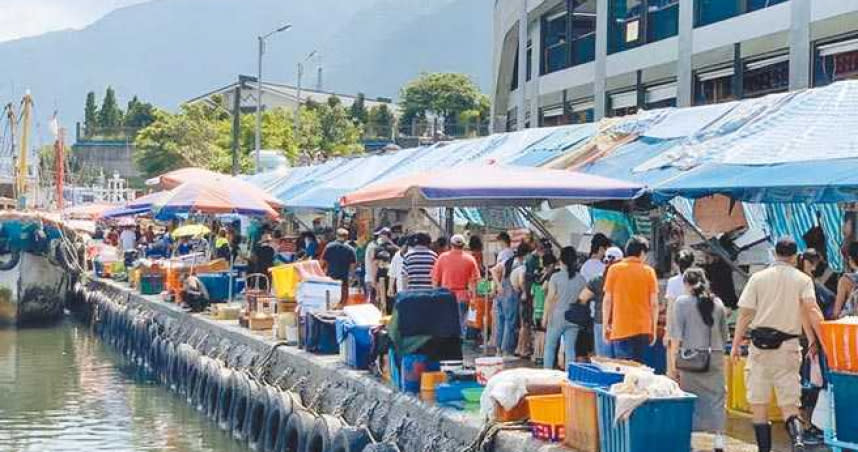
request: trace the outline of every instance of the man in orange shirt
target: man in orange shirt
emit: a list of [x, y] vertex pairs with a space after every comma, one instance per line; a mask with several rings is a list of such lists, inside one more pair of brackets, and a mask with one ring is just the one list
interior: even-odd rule
[[464, 338], [466, 331], [469, 301], [475, 293], [476, 284], [480, 276], [480, 271], [476, 259], [471, 255], [464, 252], [465, 240], [462, 235], [456, 234], [450, 240], [451, 249], [441, 254], [438, 258], [432, 270], [432, 276], [433, 286], [445, 288], [453, 292], [459, 302], [460, 324]]
[[633, 236], [626, 245], [626, 259], [613, 265], [608, 269], [604, 285], [603, 312], [604, 336], [606, 341], [612, 341], [616, 358], [632, 360], [643, 363], [644, 350], [655, 342], [658, 317], [658, 284], [655, 270], [644, 262], [649, 248], [649, 243], [644, 237]]

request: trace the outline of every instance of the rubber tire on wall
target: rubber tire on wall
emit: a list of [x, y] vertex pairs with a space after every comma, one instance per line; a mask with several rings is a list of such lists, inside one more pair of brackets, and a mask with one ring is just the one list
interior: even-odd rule
[[299, 410], [303, 410], [303, 407], [300, 395], [298, 393], [291, 391], [286, 391], [282, 393], [285, 399], [287, 399], [288, 415], [286, 416], [281, 416], [281, 421], [273, 452], [280, 452], [287, 451], [288, 436], [289, 434], [287, 428], [292, 415]]
[[222, 371], [221, 380], [222, 382], [218, 399], [216, 422], [222, 431], [230, 431], [230, 418], [237, 377], [234, 371], [224, 368]]
[[282, 448], [279, 452], [306, 452], [306, 444], [313, 427], [316, 418], [308, 411], [304, 409], [296, 409], [289, 418], [286, 429], [286, 437]]
[[305, 450], [305, 452], [331, 452], [334, 438], [344, 426], [343, 422], [339, 419], [333, 416], [324, 414], [316, 418], [314, 425], [310, 433]]
[[201, 357], [200, 361], [201, 363], [201, 373], [198, 387], [194, 397], [194, 402], [193, 406], [197, 409], [198, 412], [205, 413], [206, 404], [206, 395], [214, 377], [211, 370], [212, 363], [210, 358], [206, 357]]
[[250, 383], [247, 377], [241, 374], [237, 374], [237, 378], [235, 388], [233, 395], [232, 412], [230, 418], [230, 429], [234, 438], [243, 442], [245, 438], [243, 429], [248, 408], [251, 403], [250, 394]]
[[206, 416], [217, 422], [217, 408], [218, 406], [221, 387], [224, 382], [222, 374], [223, 367], [215, 360], [210, 367], [211, 374], [209, 387], [206, 393], [205, 410]]
[[186, 397], [186, 400], [189, 405], [194, 406], [196, 393], [199, 387], [202, 374], [202, 366], [201, 357], [198, 357], [189, 363], [188, 374]]
[[243, 430], [245, 439], [251, 449], [255, 451], [258, 450], [264, 425], [265, 418], [264, 417], [268, 403], [268, 396], [265, 388], [260, 386], [256, 381], [250, 380], [250, 402], [247, 408]]
[[268, 387], [269, 399], [269, 409], [266, 415], [262, 444], [262, 450], [265, 452], [276, 452], [278, 438], [281, 436], [281, 430], [284, 429], [293, 408], [293, 400], [288, 393], [280, 391], [272, 387]]
[[348, 427], [343, 427], [334, 438], [333, 443], [332, 452], [361, 452], [365, 447], [371, 443], [371, 439], [366, 428]]

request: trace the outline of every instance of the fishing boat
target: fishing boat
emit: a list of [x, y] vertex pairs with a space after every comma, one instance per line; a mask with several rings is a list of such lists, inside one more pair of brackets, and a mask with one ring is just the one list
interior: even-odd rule
[[62, 317], [64, 304], [71, 290], [82, 273], [82, 238], [55, 215], [35, 212], [5, 211], [0, 213], [0, 325], [17, 325], [40, 324], [58, 320]]

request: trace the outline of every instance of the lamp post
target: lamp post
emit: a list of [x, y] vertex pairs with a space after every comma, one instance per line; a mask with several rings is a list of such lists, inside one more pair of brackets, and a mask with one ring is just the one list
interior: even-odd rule
[[299, 138], [300, 124], [300, 117], [301, 95], [302, 88], [303, 66], [306, 62], [316, 55], [318, 51], [313, 50], [301, 61], [297, 64], [297, 88], [296, 93], [297, 103], [295, 111], [295, 130], [294, 132], [296, 143]]
[[264, 44], [266, 39], [275, 34], [286, 31], [291, 28], [291, 24], [286, 24], [264, 35], [258, 37], [258, 61], [256, 110], [255, 114], [256, 118], [255, 135], [255, 174], [260, 171], [261, 129], [262, 88], [262, 62], [264, 51]]

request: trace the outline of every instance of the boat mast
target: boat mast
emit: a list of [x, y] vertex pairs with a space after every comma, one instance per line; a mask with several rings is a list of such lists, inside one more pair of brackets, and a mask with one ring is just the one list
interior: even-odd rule
[[18, 160], [17, 185], [18, 200], [19, 208], [27, 208], [28, 170], [28, 166], [27, 157], [28, 153], [32, 99], [29, 90], [22, 99], [21, 118], [21, 125], [22, 129], [19, 156]]

